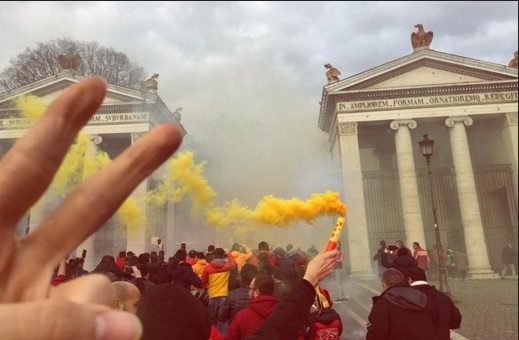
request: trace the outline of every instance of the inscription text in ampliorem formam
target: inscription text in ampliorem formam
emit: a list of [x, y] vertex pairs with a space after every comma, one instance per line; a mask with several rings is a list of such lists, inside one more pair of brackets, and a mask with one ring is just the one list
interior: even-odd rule
[[351, 110], [374, 109], [399, 108], [423, 106], [428, 106], [448, 104], [469, 104], [486, 103], [518, 100], [518, 92], [505, 92], [501, 93], [468, 94], [464, 95], [438, 96], [415, 98], [392, 99], [373, 101], [351, 102], [346, 102], [338, 103], [338, 111]]

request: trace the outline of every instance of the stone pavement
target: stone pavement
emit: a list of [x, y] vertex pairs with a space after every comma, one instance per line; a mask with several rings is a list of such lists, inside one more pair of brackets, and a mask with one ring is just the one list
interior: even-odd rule
[[[448, 279], [448, 285], [453, 301], [460, 310], [462, 317], [461, 328], [456, 330], [450, 335], [453, 340], [491, 340], [495, 339], [504, 340], [518, 339], [518, 279], [507, 278], [505, 279], [469, 279], [465, 280], [457, 279]], [[366, 280], [355, 280], [358, 284], [372, 287], [374, 291], [381, 291], [379, 278]], [[432, 278], [429, 282], [439, 288], [439, 282]]]

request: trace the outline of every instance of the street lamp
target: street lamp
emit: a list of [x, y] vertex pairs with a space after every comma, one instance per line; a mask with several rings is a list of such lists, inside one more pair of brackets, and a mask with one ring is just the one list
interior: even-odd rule
[[435, 234], [436, 240], [436, 249], [438, 258], [440, 290], [450, 296], [450, 292], [448, 284], [447, 279], [445, 264], [441, 256], [442, 246], [437, 216], [437, 211], [434, 198], [433, 190], [432, 177], [432, 173], [430, 165], [430, 159], [433, 153], [433, 149], [434, 141], [429, 139], [427, 134], [424, 134], [422, 140], [418, 142], [422, 155], [426, 158], [427, 164], [428, 175], [430, 196], [432, 207], [434, 227]]

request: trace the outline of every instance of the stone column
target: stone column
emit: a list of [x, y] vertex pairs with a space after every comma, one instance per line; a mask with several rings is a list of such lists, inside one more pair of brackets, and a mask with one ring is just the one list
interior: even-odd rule
[[[85, 270], [90, 271], [94, 270], [96, 265], [95, 261], [96, 255], [94, 252], [94, 244], [96, 233], [94, 233], [84, 240], [81, 244], [77, 246], [75, 256], [80, 257], [82, 253], [83, 249], [87, 250], [87, 253], [83, 267]], [[99, 145], [102, 141], [102, 137], [98, 135], [89, 135], [90, 143], [89, 147], [86, 151], [84, 157], [84, 164], [83, 179], [86, 179], [89, 175], [86, 168], [88, 165], [86, 160], [91, 160], [95, 158], [97, 151], [96, 145]]]
[[[132, 251], [136, 254], [139, 254], [148, 251], [147, 246], [149, 242], [145, 239], [146, 233], [146, 227], [147, 226], [143, 225], [136, 228], [127, 228], [127, 250]], [[148, 181], [148, 177], [138, 185], [132, 193], [130, 197], [132, 197], [138, 205], [145, 217], [146, 215], [146, 204], [143, 199], [147, 193]], [[133, 145], [135, 143], [146, 134], [142, 132], [140, 133], [131, 133], [131, 139]]]
[[359, 147], [356, 122], [350, 122], [346, 123], [339, 123], [339, 138], [340, 154], [342, 170], [342, 178], [344, 185], [344, 198], [343, 202], [347, 205], [348, 212], [346, 217], [345, 230], [348, 235], [348, 244], [350, 259], [351, 276], [369, 278], [374, 277], [371, 265], [371, 257], [369, 249], [368, 235], [364, 202], [363, 186], [360, 159]]
[[460, 209], [469, 266], [468, 273], [472, 278], [492, 278], [494, 274], [490, 267], [485, 238], [483, 225], [481, 217], [469, 147], [465, 126], [472, 126], [473, 120], [467, 116], [460, 116], [446, 118], [445, 124], [450, 128], [449, 133], [453, 159], [456, 175], [456, 182], [460, 205]]
[[518, 200], [518, 152], [519, 154], [518, 145], [518, 112], [512, 113], [506, 113], [502, 135], [508, 159], [512, 164], [513, 170], [514, 192], [516, 203]]
[[396, 131], [395, 136], [396, 153], [398, 165], [399, 180], [400, 186], [406, 241], [406, 246], [411, 249], [412, 242], [419, 242], [424, 248], [426, 245], [420, 203], [414, 158], [413, 146], [409, 129], [415, 129], [417, 125], [416, 121], [412, 120], [395, 120], [390, 123], [391, 129]]

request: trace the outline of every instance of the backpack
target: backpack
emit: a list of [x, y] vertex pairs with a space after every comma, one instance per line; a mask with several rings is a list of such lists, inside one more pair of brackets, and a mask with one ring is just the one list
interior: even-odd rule
[[316, 297], [314, 305], [316, 309], [314, 312], [310, 313], [306, 320], [305, 329], [305, 340], [339, 340], [343, 331], [342, 321], [340, 315], [332, 308], [333, 302], [331, 302], [330, 296], [327, 290], [318, 286], [316, 288]]
[[312, 312], [306, 320], [307, 331], [305, 335], [305, 340], [339, 340], [343, 330], [341, 316], [332, 308], [322, 308], [322, 309]]

